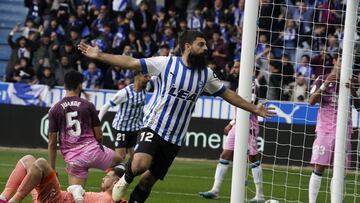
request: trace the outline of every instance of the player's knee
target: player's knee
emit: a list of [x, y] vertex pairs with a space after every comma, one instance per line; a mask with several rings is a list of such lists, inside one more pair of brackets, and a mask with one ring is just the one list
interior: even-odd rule
[[36, 160], [34, 156], [30, 155], [26, 155], [20, 159], [21, 163], [23, 164], [26, 169], [27, 167], [27, 169], [31, 167], [31, 166], [35, 161]]
[[225, 150], [221, 153], [220, 158], [221, 159], [231, 161], [232, 159], [232, 155], [233, 155], [232, 151], [226, 150]]
[[315, 172], [319, 173], [323, 173], [324, 172], [326, 167], [321, 165], [315, 165], [314, 170]]
[[133, 161], [131, 167], [134, 174], [140, 174], [146, 171], [147, 169], [148, 171], [149, 165], [147, 162], [138, 161]]
[[145, 176], [144, 178], [144, 176], [140, 179], [139, 184], [140, 188], [143, 190], [147, 191], [151, 190], [152, 187], [155, 183], [157, 179], [150, 176]]
[[48, 170], [50, 168], [48, 163], [46, 159], [42, 158], [38, 158], [34, 163], [35, 166], [39, 168], [39, 169], [45, 171], [43, 170]]

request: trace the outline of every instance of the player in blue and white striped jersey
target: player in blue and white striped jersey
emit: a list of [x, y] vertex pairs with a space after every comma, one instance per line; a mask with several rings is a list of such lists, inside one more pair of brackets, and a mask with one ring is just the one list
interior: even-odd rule
[[202, 92], [206, 92], [215, 96], [220, 96], [231, 104], [262, 117], [272, 116], [274, 113], [271, 108], [265, 107], [261, 104], [257, 106], [243, 99], [233, 91], [226, 89], [210, 68], [206, 68], [207, 48], [204, 34], [198, 31], [185, 31], [179, 38], [179, 47], [181, 51], [181, 57], [174, 56], [146, 58], [140, 60], [125, 56], [117, 56], [100, 52], [97, 47], [93, 47], [81, 42], [78, 48], [84, 55], [97, 60], [124, 68], [140, 71], [145, 74], [156, 75], [159, 86], [154, 93], [154, 100], [150, 105], [150, 109], [145, 116], [144, 128], [139, 133], [138, 141], [133, 159], [126, 164], [126, 173], [115, 185], [113, 191], [113, 198], [116, 202], [121, 198], [128, 186], [132, 181], [134, 177], [142, 174], [139, 183], [134, 189], [130, 197], [129, 202], [144, 202], [148, 197], [153, 186], [158, 179], [163, 180], [167, 172], [179, 150], [188, 128], [189, 122], [197, 100]]
[[114, 107], [119, 104], [119, 109], [115, 116], [113, 120], [112, 126], [116, 131], [116, 139], [114, 145], [116, 154], [121, 158], [121, 162], [125, 160], [126, 155], [128, 152], [129, 157], [132, 158], [134, 152], [134, 148], [136, 144], [138, 131], [143, 127], [143, 121], [144, 109], [146, 98], [146, 94], [145, 89], [150, 77], [139, 72], [135, 72], [134, 83], [118, 91], [110, 101], [102, 107], [99, 113], [99, 119], [101, 120], [106, 113], [110, 107]]

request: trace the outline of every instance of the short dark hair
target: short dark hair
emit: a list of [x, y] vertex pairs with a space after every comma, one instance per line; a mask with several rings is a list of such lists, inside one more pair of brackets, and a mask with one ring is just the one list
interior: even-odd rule
[[75, 90], [78, 86], [78, 85], [83, 83], [83, 75], [79, 72], [74, 70], [65, 74], [64, 79], [65, 89], [68, 90]]
[[310, 56], [306, 54], [304, 54], [300, 57], [303, 58], [301, 57], [306, 57], [309, 62], [310, 60]]
[[205, 35], [202, 32], [194, 30], [186, 30], [180, 35], [178, 40], [179, 42], [179, 48], [181, 53], [183, 53], [185, 49], [185, 44], [187, 43], [192, 44], [196, 39], [197, 38], [202, 38], [206, 39]]

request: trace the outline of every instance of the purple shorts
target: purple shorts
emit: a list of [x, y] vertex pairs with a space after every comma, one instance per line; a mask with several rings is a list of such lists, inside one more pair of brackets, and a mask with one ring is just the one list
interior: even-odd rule
[[[248, 139], [248, 155], [250, 155], [252, 156], [257, 154], [258, 153], [257, 148], [257, 133], [254, 129], [250, 129], [250, 131]], [[236, 135], [235, 130], [235, 125], [234, 125], [229, 132], [225, 143], [223, 148], [226, 150], [229, 150], [234, 151], [235, 139]]]
[[67, 165], [66, 170], [70, 175], [80, 178], [87, 178], [88, 174], [88, 168], [95, 168], [99, 169], [104, 170], [108, 169], [111, 165], [112, 162], [115, 155], [115, 152], [111, 149], [104, 146], [101, 148], [99, 144], [93, 144], [82, 148], [80, 152], [80, 150], [75, 150], [68, 152], [64, 155], [64, 159]]
[[[335, 145], [335, 135], [332, 133], [325, 133], [319, 132], [319, 134], [318, 132], [314, 141], [312, 149], [311, 164], [315, 164], [325, 166], [332, 166], [333, 164]], [[346, 165], [350, 167], [351, 156], [351, 152], [346, 154]], [[347, 145], [347, 152], [351, 149], [351, 144], [348, 138]]]

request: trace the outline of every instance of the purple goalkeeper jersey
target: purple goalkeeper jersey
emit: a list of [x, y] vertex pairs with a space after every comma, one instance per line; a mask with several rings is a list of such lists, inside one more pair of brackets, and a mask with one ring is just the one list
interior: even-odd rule
[[95, 107], [93, 104], [81, 98], [75, 96], [73, 97], [65, 97], [60, 101], [53, 106], [49, 111], [48, 115], [49, 125], [49, 133], [59, 132], [60, 148], [63, 155], [70, 151], [78, 150], [87, 146], [98, 143], [95, 138], [95, 134], [93, 128], [100, 125], [100, 121], [99, 121]]
[[[333, 133], [335, 136], [336, 129], [337, 115], [338, 103], [339, 87], [339, 83], [335, 81], [330, 83], [321, 96], [319, 101], [320, 107], [318, 111], [316, 128], [316, 132], [327, 133]], [[315, 92], [324, 82], [328, 75], [320, 75], [314, 82], [313, 86], [311, 90], [311, 94]], [[349, 98], [350, 105], [349, 112], [350, 110], [348, 128], [348, 132], [351, 136], [352, 130], [351, 101]]]

